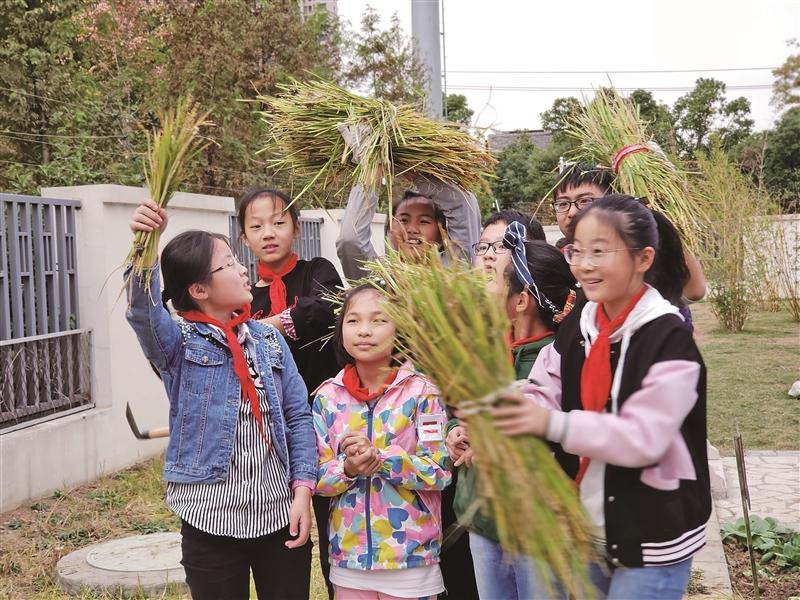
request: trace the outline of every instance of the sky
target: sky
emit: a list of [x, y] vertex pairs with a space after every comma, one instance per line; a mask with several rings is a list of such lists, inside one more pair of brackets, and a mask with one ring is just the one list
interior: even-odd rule
[[[693, 86], [698, 77], [712, 77], [726, 83], [728, 101], [742, 95], [750, 99], [756, 131], [772, 127], [777, 114], [770, 102], [773, 77], [771, 71], [799, 49], [786, 45], [790, 38], [800, 39], [800, 0], [626, 0], [546, 2], [539, 0], [441, 0], [444, 4], [444, 30], [447, 92], [464, 94], [475, 113], [474, 125], [505, 131], [521, 128], [540, 128], [540, 113], [550, 108], [557, 97], [591, 95], [591, 88], [611, 83], [618, 88], [643, 88], [652, 90], [657, 99], [670, 105]], [[357, 29], [365, 7], [370, 4], [381, 14], [385, 26], [396, 11], [407, 34], [411, 35], [411, 0], [338, 0], [338, 13]], [[668, 71], [672, 72], [626, 73], [622, 71]]]

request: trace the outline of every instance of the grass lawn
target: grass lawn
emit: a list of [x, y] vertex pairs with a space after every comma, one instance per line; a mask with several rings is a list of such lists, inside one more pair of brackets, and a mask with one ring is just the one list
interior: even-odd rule
[[791, 322], [786, 312], [754, 314], [741, 333], [729, 333], [720, 328], [707, 302], [691, 306], [696, 327], [696, 337], [708, 369], [708, 438], [724, 454], [732, 455], [735, 426], [738, 421], [746, 449], [798, 449], [800, 445], [800, 399], [791, 397], [787, 393], [792, 383], [800, 378], [800, 324]]
[[[76, 489], [58, 492], [0, 516], [0, 598], [66, 599], [53, 582], [56, 562], [63, 555], [92, 543], [124, 536], [179, 529], [178, 519], [168, 511], [164, 501], [164, 486], [161, 476], [162, 460], [156, 459]], [[729, 334], [719, 328], [707, 303], [693, 306], [698, 341], [708, 368], [709, 440], [724, 453], [732, 454], [732, 437], [738, 420], [747, 449], [797, 449], [800, 438], [800, 399], [788, 397], [787, 390], [793, 381], [800, 378], [800, 325], [790, 322], [786, 313], [756, 313], [741, 334]], [[315, 552], [312, 565], [312, 600], [326, 599]], [[162, 597], [170, 600], [180, 597], [173, 594]], [[98, 597], [85, 593], [85, 599]]]

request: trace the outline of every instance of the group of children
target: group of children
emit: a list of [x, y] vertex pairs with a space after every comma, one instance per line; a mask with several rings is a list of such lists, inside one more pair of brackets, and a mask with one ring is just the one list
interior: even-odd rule
[[[473, 463], [468, 426], [445, 408], [433, 381], [447, 374], [422, 374], [396, 352], [396, 325], [386, 314], [376, 282], [350, 288], [337, 315], [329, 296], [343, 286], [334, 266], [324, 258], [300, 260], [291, 248], [299, 233], [297, 212], [287, 195], [265, 187], [248, 192], [240, 201], [238, 217], [244, 241], [258, 259], [258, 281], [252, 285], [225, 237], [202, 231], [181, 232], [164, 247], [160, 260], [131, 282], [127, 316], [147, 358], [160, 373], [170, 400], [170, 435], [164, 467], [168, 506], [182, 519], [182, 562], [193, 598], [249, 598], [250, 573], [262, 598], [309, 598], [311, 505], [318, 526], [320, 563], [330, 598], [341, 600], [418, 598], [499, 599], [566, 597], [558, 582], [540, 581], [541, 566], [502, 550], [491, 513], [473, 508], [480, 465]], [[595, 593], [612, 598], [681, 598], [688, 583], [692, 555], [702, 547], [710, 503], [705, 444], [705, 369], [684, 315], [687, 301], [703, 295], [702, 270], [683, 250], [674, 226], [639, 199], [608, 195], [610, 183], [603, 171], [580, 165], [572, 169], [555, 192], [553, 207], [565, 239], [560, 250], [547, 243], [539, 221], [518, 211], [499, 211], [488, 218], [477, 241], [475, 204], [461, 191], [427, 182], [395, 203], [387, 231], [389, 242], [408, 261], [433, 244], [451, 261], [461, 250], [486, 277], [511, 321], [511, 331], [495, 332], [507, 338], [517, 378], [528, 381], [521, 394], [513, 391], [493, 413], [498, 429], [509, 435], [535, 435], [548, 441], [564, 471], [572, 478], [595, 531], [599, 559], [589, 567]], [[363, 276], [361, 261], [377, 256], [368, 238], [376, 195], [357, 187], [351, 192], [337, 247], [347, 278]], [[163, 232], [167, 214], [148, 199], [134, 211], [131, 230]]]

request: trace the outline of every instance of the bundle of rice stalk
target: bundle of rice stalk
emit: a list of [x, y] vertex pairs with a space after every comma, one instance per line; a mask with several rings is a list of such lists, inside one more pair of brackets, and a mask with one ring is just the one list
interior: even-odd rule
[[687, 192], [687, 175], [671, 162], [647, 133], [645, 124], [640, 117], [638, 107], [611, 88], [602, 88], [567, 127], [566, 133], [580, 142], [576, 153], [581, 159], [599, 162], [611, 168], [615, 174], [614, 188], [616, 192], [638, 197], [647, 197], [652, 207], [665, 213], [681, 233], [683, 241], [693, 251], [699, 248], [701, 235], [707, 224], [707, 218], [700, 207], [691, 201]]
[[[161, 129], [147, 134], [148, 150], [145, 158], [144, 173], [150, 197], [160, 207], [166, 207], [174, 194], [185, 178], [187, 165], [208, 145], [209, 140], [200, 135], [200, 128], [210, 124], [207, 120], [209, 112], [201, 113], [191, 97], [178, 99], [174, 109], [160, 113]], [[158, 252], [158, 236], [151, 232], [140, 231], [135, 234], [133, 243], [126, 260], [132, 262], [133, 275], [139, 277], [156, 261]]]
[[421, 175], [469, 190], [489, 189], [485, 177], [490, 177], [495, 160], [491, 154], [480, 148], [475, 140], [456, 126], [427, 118], [408, 105], [396, 106], [385, 100], [361, 97], [323, 80], [315, 79], [307, 82], [294, 81], [280, 87], [282, 93], [273, 97], [258, 97], [268, 107], [260, 113], [270, 132], [268, 143], [261, 151], [273, 156], [268, 162], [277, 171], [289, 170], [297, 179], [310, 181], [295, 198], [299, 198], [314, 187], [338, 194], [357, 183], [376, 188], [385, 179], [390, 202], [394, 177]]
[[548, 569], [575, 593], [589, 594], [587, 566], [592, 554], [590, 528], [574, 484], [557, 464], [546, 442], [532, 436], [509, 437], [498, 431], [488, 410], [502, 399], [500, 392], [513, 384], [515, 376], [506, 339], [510, 324], [495, 295], [487, 289], [484, 275], [456, 262], [446, 267], [433, 252], [428, 260], [412, 264], [394, 253], [368, 265], [374, 275], [386, 282], [384, 293], [388, 299], [386, 311], [395, 320], [401, 352], [438, 385], [445, 403], [466, 412], [471, 446], [474, 450], [478, 484], [478, 503], [494, 516], [501, 544], [505, 550], [530, 556], [541, 571], [543, 581], [549, 581]]

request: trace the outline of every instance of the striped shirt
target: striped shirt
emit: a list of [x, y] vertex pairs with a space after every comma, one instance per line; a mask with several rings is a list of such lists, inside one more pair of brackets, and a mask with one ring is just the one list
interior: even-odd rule
[[245, 539], [267, 535], [288, 526], [291, 501], [292, 496], [286, 471], [271, 442], [269, 407], [264, 387], [249, 349], [249, 333], [244, 325], [239, 335], [258, 396], [267, 442], [265, 442], [248, 401], [242, 401], [239, 407], [231, 461], [225, 482], [209, 484], [167, 482], [166, 504], [177, 515], [194, 527], [209, 534]]

